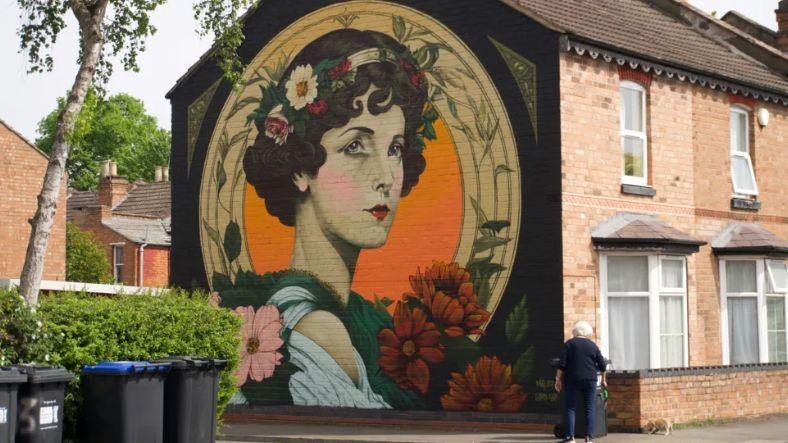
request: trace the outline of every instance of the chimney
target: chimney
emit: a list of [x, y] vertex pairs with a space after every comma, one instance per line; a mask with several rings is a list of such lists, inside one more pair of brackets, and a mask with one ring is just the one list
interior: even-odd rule
[[778, 5], [776, 12], [778, 27], [777, 48], [786, 53], [788, 53], [788, 0], [781, 0]]
[[100, 178], [98, 195], [99, 199], [99, 205], [110, 209], [115, 207], [126, 198], [129, 188], [129, 183], [125, 178], [117, 176], [117, 166], [115, 162], [111, 161], [106, 161], [102, 166], [102, 177]]

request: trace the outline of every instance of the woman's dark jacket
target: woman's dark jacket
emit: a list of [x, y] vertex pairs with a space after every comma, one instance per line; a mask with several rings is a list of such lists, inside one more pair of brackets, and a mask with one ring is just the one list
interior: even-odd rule
[[565, 343], [561, 361], [558, 367], [564, 371], [564, 382], [568, 385], [573, 385], [579, 382], [597, 380], [597, 373], [606, 371], [606, 362], [602, 355], [600, 350], [592, 340], [581, 337], [574, 337]]

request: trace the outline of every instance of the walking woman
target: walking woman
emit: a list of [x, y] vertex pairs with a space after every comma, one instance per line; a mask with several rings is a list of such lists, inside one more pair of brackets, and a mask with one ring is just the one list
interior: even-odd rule
[[561, 361], [556, 373], [555, 390], [560, 393], [565, 384], [566, 392], [565, 396], [567, 430], [564, 442], [574, 443], [576, 401], [578, 393], [583, 396], [585, 407], [585, 415], [587, 427], [585, 441], [592, 442], [594, 431], [595, 403], [594, 398], [597, 381], [597, 372], [601, 372], [601, 385], [606, 388], [606, 363], [598, 347], [590, 338], [593, 333], [591, 325], [585, 321], [578, 321], [574, 326], [572, 333], [573, 337], [565, 343]]

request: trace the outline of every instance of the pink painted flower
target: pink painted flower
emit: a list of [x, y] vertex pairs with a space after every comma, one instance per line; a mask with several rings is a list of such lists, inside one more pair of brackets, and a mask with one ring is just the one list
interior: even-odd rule
[[238, 386], [245, 384], [248, 378], [258, 382], [272, 376], [276, 366], [280, 365], [283, 355], [277, 351], [284, 343], [279, 334], [282, 326], [278, 309], [273, 304], [260, 307], [256, 313], [252, 306], [242, 307], [237, 307], [234, 312], [243, 319], [243, 325], [241, 330], [242, 338], [240, 349], [240, 363], [235, 373], [238, 379]]
[[283, 107], [281, 104], [270, 111], [265, 121], [265, 135], [274, 140], [276, 144], [280, 146], [285, 144], [289, 134], [293, 132], [293, 128], [289, 124], [289, 122], [283, 113]]

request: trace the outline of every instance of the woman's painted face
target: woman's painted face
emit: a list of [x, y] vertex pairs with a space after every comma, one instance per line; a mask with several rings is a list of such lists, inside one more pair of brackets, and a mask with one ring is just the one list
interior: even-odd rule
[[363, 106], [363, 113], [340, 128], [331, 129], [322, 136], [321, 143], [327, 153], [326, 161], [314, 177], [304, 177], [309, 190], [307, 198], [312, 200], [317, 218], [326, 234], [337, 237], [360, 248], [376, 248], [385, 244], [401, 195], [403, 180], [402, 154], [404, 147], [405, 116], [400, 106], [393, 106], [385, 113], [372, 115], [367, 108], [368, 96], [376, 89], [372, 86], [365, 95], [356, 99], [355, 104]]

